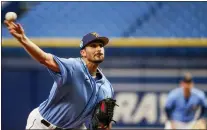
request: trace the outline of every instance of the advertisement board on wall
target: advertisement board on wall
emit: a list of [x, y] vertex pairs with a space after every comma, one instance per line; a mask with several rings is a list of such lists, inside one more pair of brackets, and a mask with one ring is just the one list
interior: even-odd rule
[[[116, 99], [119, 106], [115, 108], [114, 118], [117, 122], [117, 123], [113, 125], [117, 128], [163, 128], [166, 120], [165, 112], [164, 111], [164, 107], [168, 93], [172, 88], [168, 88], [163, 86], [163, 88], [161, 87], [156, 88], [156, 86], [141, 88], [136, 88], [132, 89], [131, 87], [127, 88], [127, 84], [124, 89], [118, 89], [122, 87], [118, 87], [121, 85], [117, 85], [115, 88], [117, 87], [117, 88], [115, 94], [115, 99]], [[206, 96], [207, 95], [207, 91], [205, 91]]]

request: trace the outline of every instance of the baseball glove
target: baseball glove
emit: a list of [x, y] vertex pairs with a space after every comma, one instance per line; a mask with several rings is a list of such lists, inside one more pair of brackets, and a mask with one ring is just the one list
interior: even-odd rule
[[116, 100], [115, 100], [111, 98], [106, 98], [108, 99], [105, 99], [99, 102], [95, 107], [92, 117], [91, 126], [93, 130], [96, 129], [100, 129], [98, 128], [102, 129], [109, 128], [109, 126], [112, 120], [113, 121], [116, 123], [112, 118], [113, 118], [114, 111], [114, 107], [119, 105], [116, 104]]

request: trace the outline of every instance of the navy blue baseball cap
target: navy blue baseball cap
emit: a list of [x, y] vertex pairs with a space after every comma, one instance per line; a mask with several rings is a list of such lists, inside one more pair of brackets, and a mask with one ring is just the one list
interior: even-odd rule
[[189, 73], [185, 73], [183, 79], [182, 77], [182, 81], [186, 83], [190, 83], [193, 82], [193, 79], [191, 74]]
[[95, 32], [91, 32], [93, 33], [89, 33], [84, 36], [81, 41], [80, 45], [80, 49], [82, 49], [87, 45], [93, 42], [98, 41], [104, 44], [103, 45], [103, 46], [107, 45], [109, 41], [110, 40], [106, 37], [101, 37]]

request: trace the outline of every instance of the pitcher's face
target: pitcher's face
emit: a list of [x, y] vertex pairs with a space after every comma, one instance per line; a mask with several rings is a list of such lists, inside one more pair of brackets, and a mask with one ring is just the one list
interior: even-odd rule
[[102, 43], [100, 42], [93, 42], [89, 44], [82, 50], [81, 51], [81, 55], [87, 59], [89, 61], [93, 63], [99, 64], [100, 63], [104, 61], [104, 48]]

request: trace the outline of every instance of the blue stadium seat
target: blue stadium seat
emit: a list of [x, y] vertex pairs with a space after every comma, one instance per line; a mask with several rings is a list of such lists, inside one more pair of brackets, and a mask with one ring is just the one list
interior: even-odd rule
[[[36, 6], [27, 12], [18, 22], [22, 23], [28, 36], [37, 37], [81, 37], [87, 33], [95, 31], [101, 34], [101, 35], [105, 35], [113, 37], [120, 37], [122, 32], [128, 28], [133, 21], [144, 13], [148, 11], [149, 7], [157, 2], [54, 2], [40, 2], [40, 4]], [[9, 36], [5, 29], [3, 29], [3, 36]]]
[[[150, 9], [158, 3], [156, 2], [54, 2], [40, 2], [40, 4], [36, 6], [27, 12], [18, 22], [22, 23], [28, 36], [33, 37], [81, 37], [87, 33], [95, 31], [101, 34], [111, 37], [122, 37], [124, 32], [128, 32], [127, 36], [134, 37], [207, 37], [207, 18], [204, 13], [207, 12], [207, 4], [203, 2], [159, 2], [163, 5], [155, 9], [155, 14], [151, 13], [150, 15]], [[3, 37], [11, 37], [8, 32], [4, 27], [2, 33]], [[136, 25], [136, 19], [141, 19], [143, 24], [139, 25]], [[149, 18], [147, 20], [143, 20], [143, 16], [147, 14], [149, 14]], [[132, 28], [136, 31], [130, 31], [130, 27], [134, 27]]]
[[134, 37], [206, 37], [207, 35], [207, 16], [206, 18], [205, 13], [207, 10], [207, 4], [203, 2], [163, 2], [163, 4], [162, 8], [158, 9], [156, 14], [143, 24], [143, 26], [137, 27], [135, 33], [134, 33], [129, 36]]

